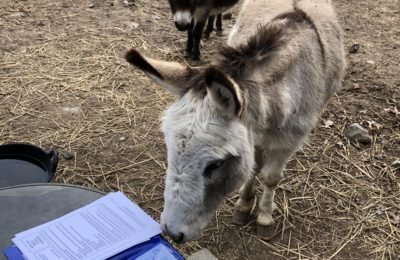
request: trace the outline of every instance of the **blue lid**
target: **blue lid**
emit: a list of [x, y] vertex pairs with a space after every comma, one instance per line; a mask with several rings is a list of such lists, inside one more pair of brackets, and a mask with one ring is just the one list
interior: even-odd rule
[[108, 259], [109, 260], [169, 260], [184, 260], [184, 257], [177, 252], [163, 237], [159, 235], [152, 238], [148, 241], [135, 246], [124, 251]]

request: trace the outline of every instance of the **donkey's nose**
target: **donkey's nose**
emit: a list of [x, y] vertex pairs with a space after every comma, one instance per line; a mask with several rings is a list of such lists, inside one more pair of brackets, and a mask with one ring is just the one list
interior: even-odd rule
[[167, 225], [165, 225], [164, 228], [164, 232], [168, 234], [167, 235], [171, 237], [171, 238], [175, 243], [182, 244], [184, 241], [184, 233], [182, 232], [178, 232], [176, 233], [172, 232], [169, 230]]
[[175, 243], [182, 244], [184, 240], [184, 234], [181, 232], [177, 233], [179, 234], [169, 234], [172, 239]]

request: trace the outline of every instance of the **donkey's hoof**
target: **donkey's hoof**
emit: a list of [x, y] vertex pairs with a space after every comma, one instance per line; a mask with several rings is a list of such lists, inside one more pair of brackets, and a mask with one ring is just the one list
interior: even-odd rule
[[224, 36], [223, 30], [217, 30], [216, 33], [217, 36], [220, 37]]
[[197, 62], [200, 61], [200, 54], [198, 54], [192, 53], [191, 58], [192, 60]]
[[249, 215], [249, 213], [247, 212], [242, 212], [235, 210], [233, 214], [232, 221], [233, 224], [242, 226], [247, 224], [248, 219]]
[[185, 50], [183, 55], [184, 55], [185, 58], [190, 58], [192, 56], [192, 52], [188, 50]]
[[272, 239], [275, 235], [275, 229], [274, 225], [270, 225], [266, 226], [258, 224], [257, 225], [257, 235], [262, 239], [268, 241]]
[[228, 20], [232, 19], [232, 13], [227, 13], [223, 14], [223, 19]]

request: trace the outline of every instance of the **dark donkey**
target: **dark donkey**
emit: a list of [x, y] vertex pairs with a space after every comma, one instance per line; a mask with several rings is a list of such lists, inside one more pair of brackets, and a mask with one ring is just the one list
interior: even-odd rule
[[208, 17], [208, 22], [207, 27], [204, 33], [207, 38], [213, 30], [215, 18], [217, 17], [216, 25], [217, 29], [217, 34], [222, 34], [222, 13], [234, 6], [240, 0], [169, 0], [171, 10], [174, 16], [174, 21], [178, 30], [183, 31], [187, 30], [188, 34], [188, 39], [185, 54], [186, 57], [190, 57], [194, 60], [199, 60], [200, 56], [200, 42], [207, 19]]

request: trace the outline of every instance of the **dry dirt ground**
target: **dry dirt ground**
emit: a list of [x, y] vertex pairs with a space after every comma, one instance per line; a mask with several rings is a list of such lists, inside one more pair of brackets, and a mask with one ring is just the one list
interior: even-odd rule
[[[63, 153], [54, 182], [82, 185], [106, 191], [122, 190], [157, 220], [162, 210], [163, 179], [166, 167], [165, 147], [159, 128], [159, 119], [165, 107], [173, 101], [170, 95], [155, 86], [140, 73], [129, 67], [122, 57], [133, 46], [154, 57], [185, 62], [181, 56], [186, 36], [174, 28], [166, 1], [138, 0], [123, 2], [119, 0], [58, 0], [12, 1], [0, 0], [0, 142], [27, 141], [47, 148], [54, 147]], [[300, 150], [289, 164], [276, 196], [280, 210], [276, 215], [276, 236], [270, 241], [262, 241], [256, 235], [254, 217], [246, 227], [238, 227], [231, 224], [232, 206], [235, 195], [229, 199], [202, 236], [190, 243], [177, 247], [185, 256], [205, 246], [221, 259], [400, 259], [400, 170], [391, 164], [400, 157], [400, 19], [400, 0], [335, 0], [335, 4], [345, 32], [348, 67], [343, 88], [332, 101], [308, 143]], [[370, 145], [354, 144], [344, 137], [343, 131], [352, 123], [359, 123], [369, 130], [373, 139]], [[214, 36], [203, 44], [203, 63], [210, 62], [225, 39]], [[233, 20], [223, 22], [227, 32], [237, 16], [235, 10]], [[360, 47], [357, 52], [350, 54], [349, 49], [356, 42]]]

